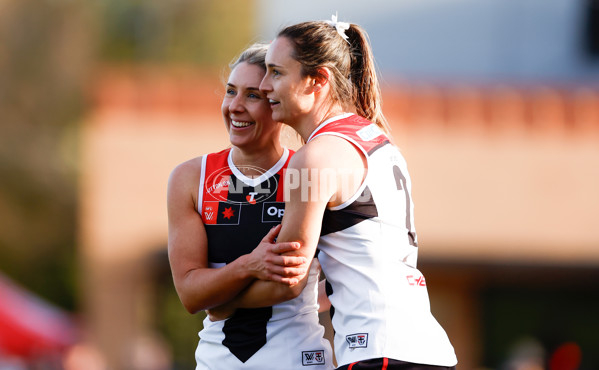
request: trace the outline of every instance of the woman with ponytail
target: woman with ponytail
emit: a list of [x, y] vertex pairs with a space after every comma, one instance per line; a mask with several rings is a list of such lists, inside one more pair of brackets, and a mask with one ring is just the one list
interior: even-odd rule
[[[330, 305], [336, 359], [340, 369], [437, 369], [454, 369], [457, 361], [453, 348], [445, 332], [432, 315], [425, 280], [416, 267], [418, 246], [415, 229], [410, 179], [405, 161], [397, 147], [390, 140], [389, 127], [381, 109], [381, 94], [372, 53], [366, 32], [358, 25], [339, 22], [334, 15], [332, 21], [303, 22], [283, 29], [269, 47], [266, 58], [267, 71], [259, 88], [270, 102], [273, 120], [283, 122], [296, 130], [306, 143], [292, 158], [287, 170], [285, 215], [277, 242], [300, 242], [301, 248], [285, 254], [304, 256], [309, 262], [318, 252], [318, 259], [326, 276], [326, 299], [319, 300], [323, 309]], [[260, 306], [268, 295], [270, 300], [285, 299], [283, 292], [301, 287], [307, 277], [299, 275], [299, 284], [286, 284], [278, 271], [281, 266], [273, 264], [269, 281], [256, 281], [236, 299], [236, 307]]]

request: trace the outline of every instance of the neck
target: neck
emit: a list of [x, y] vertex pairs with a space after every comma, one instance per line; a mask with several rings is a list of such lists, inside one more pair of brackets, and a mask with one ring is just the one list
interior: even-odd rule
[[336, 104], [332, 106], [325, 109], [316, 110], [311, 112], [301, 119], [296, 129], [302, 138], [307, 141], [310, 136], [318, 126], [324, 122], [328, 119], [342, 114], [346, 112], [340, 105]]
[[285, 149], [278, 143], [270, 143], [268, 146], [259, 148], [252, 150], [245, 148], [234, 146], [232, 148], [232, 158], [233, 162], [238, 169], [248, 177], [255, 176], [259, 176], [262, 174], [259, 169], [267, 170], [273, 167], [280, 159]]

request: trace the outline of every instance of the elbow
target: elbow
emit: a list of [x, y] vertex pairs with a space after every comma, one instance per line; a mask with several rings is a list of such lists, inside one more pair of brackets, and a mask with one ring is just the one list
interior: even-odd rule
[[281, 298], [285, 301], [293, 299], [298, 297], [301, 293], [304, 287], [303, 284], [295, 284], [297, 285], [289, 286], [284, 286], [284, 288], [282, 291]]
[[184, 306], [187, 312], [193, 315], [197, 313], [203, 309], [200, 308], [196, 308], [198, 307], [185, 305]]
[[193, 315], [199, 312], [210, 308], [209, 306], [209, 302], [196, 295], [192, 294], [186, 294], [179, 291], [178, 295], [181, 302], [186, 311]]
[[305, 287], [307, 283], [307, 275], [296, 284], [290, 286], [286, 286], [285, 294], [286, 296], [286, 300], [290, 300], [295, 298], [299, 296]]
[[205, 299], [207, 298], [191, 286], [191, 281], [183, 279], [179, 279], [174, 281], [175, 291], [176, 291], [180, 301], [186, 311], [193, 315], [203, 310], [208, 309], [209, 302]]
[[200, 311], [204, 309], [203, 307], [196, 302], [193, 301], [188, 299], [181, 298], [181, 302], [184, 307], [186, 311], [193, 315]]

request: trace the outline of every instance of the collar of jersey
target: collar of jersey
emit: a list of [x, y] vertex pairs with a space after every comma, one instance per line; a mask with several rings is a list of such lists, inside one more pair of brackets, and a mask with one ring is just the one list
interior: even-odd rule
[[308, 139], [307, 142], [309, 142], [318, 131], [323, 127], [332, 122], [346, 118], [351, 116], [355, 114], [353, 113], [344, 113], [330, 118], [321, 123], [311, 134]]
[[289, 154], [289, 150], [284, 147], [284, 151], [280, 159], [276, 162], [274, 166], [269, 169], [263, 174], [256, 178], [250, 178], [244, 175], [234, 164], [232, 159], [232, 155], [233, 149], [229, 152], [228, 159], [228, 164], [231, 170], [236, 177], [245, 184], [249, 186], [254, 187], [263, 182], [267, 179], [271, 177], [279, 171], [280, 171], [287, 161]]

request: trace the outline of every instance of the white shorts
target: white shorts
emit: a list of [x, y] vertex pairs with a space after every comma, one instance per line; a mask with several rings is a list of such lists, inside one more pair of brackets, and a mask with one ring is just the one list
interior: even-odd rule
[[200, 339], [195, 355], [197, 365], [196, 370], [233, 370], [237, 369], [276, 370], [284, 369], [289, 370], [315, 370], [334, 369], [332, 357], [332, 351], [329, 341], [324, 338], [324, 328], [319, 324], [317, 312], [313, 312], [273, 321], [269, 321], [267, 325], [266, 344], [244, 363], [231, 353], [222, 343], [224, 336], [222, 329], [225, 321], [212, 322], [207, 317], [204, 321], [204, 329], [199, 333]]

